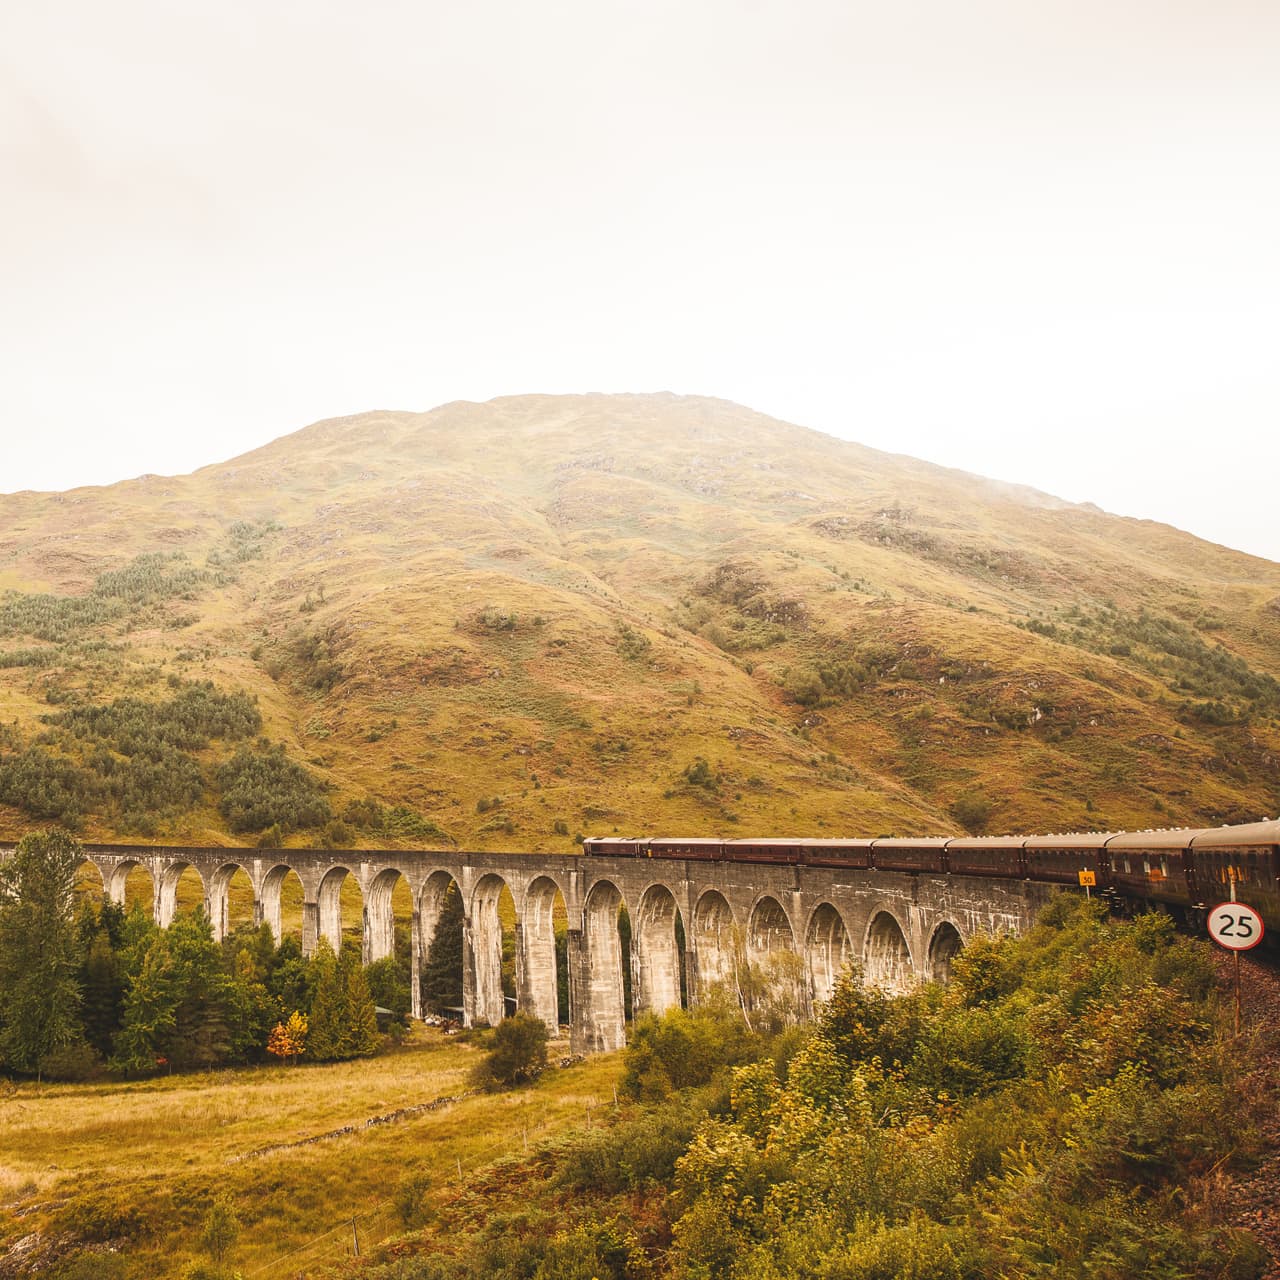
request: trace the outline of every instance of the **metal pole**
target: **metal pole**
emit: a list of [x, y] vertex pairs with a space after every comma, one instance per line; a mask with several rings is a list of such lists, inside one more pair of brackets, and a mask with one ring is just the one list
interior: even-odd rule
[[1240, 1033], [1241, 1013], [1240, 959], [1239, 951], [1233, 952], [1234, 964], [1234, 1033], [1238, 1038]]

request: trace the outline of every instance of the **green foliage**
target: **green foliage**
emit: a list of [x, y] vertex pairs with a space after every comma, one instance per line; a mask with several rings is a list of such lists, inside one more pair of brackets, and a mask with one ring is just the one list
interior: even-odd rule
[[462, 981], [464, 930], [464, 907], [456, 884], [450, 881], [442, 901], [436, 926], [421, 975], [422, 998], [425, 1007], [438, 1014], [452, 1013], [462, 1005]]
[[409, 965], [398, 955], [385, 957], [366, 967], [365, 972], [370, 994], [375, 1005], [388, 1010], [402, 1023], [411, 1009]]
[[440, 842], [451, 845], [457, 842], [433, 821], [404, 805], [386, 806], [371, 798], [349, 801], [341, 816], [343, 821], [355, 830], [393, 838]]
[[304, 687], [318, 694], [328, 693], [345, 678], [345, 669], [338, 655], [339, 641], [336, 631], [331, 628], [323, 630], [311, 630], [301, 629], [293, 633], [286, 644], [286, 651]]
[[755, 1058], [761, 1051], [760, 1040], [749, 1031], [736, 1005], [724, 999], [706, 1002], [694, 1010], [672, 1009], [659, 1016], [645, 1013], [635, 1020], [624, 1056], [624, 1071], [619, 1088], [630, 1097], [651, 1102], [661, 1101], [674, 1092], [708, 1084], [722, 1071]]
[[83, 1041], [83, 1032], [78, 1018], [80, 994], [78, 977], [82, 954], [82, 940], [74, 914], [75, 879], [83, 853], [75, 840], [62, 831], [48, 831], [24, 836], [9, 859], [0, 866], [0, 1056], [12, 1071], [37, 1074], [43, 1062]]
[[254, 702], [242, 692], [221, 693], [210, 683], [189, 683], [170, 677], [174, 696], [165, 702], [124, 696], [107, 704], [84, 704], [42, 718], [48, 727], [35, 744], [0, 759], [0, 799], [39, 817], [51, 817], [75, 827], [86, 813], [97, 810], [111, 813], [122, 828], [154, 835], [157, 817], [186, 811], [202, 801], [206, 783], [202, 769], [193, 754], [208, 747], [212, 739], [238, 740], [258, 732], [262, 720]]
[[617, 625], [617, 648], [621, 657], [633, 661], [639, 661], [647, 658], [651, 648], [649, 637], [620, 621]]
[[685, 1151], [699, 1123], [706, 1117], [706, 1107], [692, 1095], [665, 1101], [644, 1110], [638, 1117], [617, 1124], [578, 1132], [555, 1150], [557, 1184], [582, 1193], [611, 1195], [634, 1192], [671, 1183], [677, 1162]]
[[678, 1276], [885, 1277], [1086, 1276], [1114, 1280], [1135, 1276], [1256, 1276], [1259, 1254], [1253, 1243], [1185, 1205], [1182, 1190], [1249, 1143], [1238, 1082], [1198, 959], [1204, 948], [1175, 939], [1167, 922], [1143, 918], [1130, 927], [1106, 921], [1094, 904], [1063, 896], [1025, 939], [975, 939], [953, 964], [953, 984], [892, 998], [861, 988], [853, 974], [839, 984], [815, 1028], [779, 1078], [766, 1062], [736, 1068], [729, 1113], [703, 1120], [677, 1164], [673, 1262]]
[[38, 747], [30, 746], [17, 753], [0, 756], [0, 801], [22, 810], [36, 818], [55, 820], [77, 830], [85, 814], [96, 806], [103, 790], [94, 775], [71, 760]]
[[222, 792], [218, 807], [233, 832], [260, 831], [273, 825], [285, 830], [321, 826], [332, 816], [329, 803], [320, 784], [306, 769], [287, 758], [281, 745], [263, 751], [242, 747], [216, 771], [215, 778]]
[[90, 592], [84, 596], [8, 593], [0, 600], [0, 636], [23, 635], [57, 644], [67, 643], [88, 630], [114, 621], [138, 617], [144, 609], [172, 599], [193, 599], [199, 589], [210, 580], [210, 574], [187, 565], [181, 554], [152, 553], [140, 555], [120, 569], [99, 574]]
[[393, 1199], [394, 1207], [402, 1225], [410, 1231], [426, 1225], [434, 1217], [427, 1199], [433, 1185], [433, 1180], [430, 1174], [422, 1170], [415, 1170], [403, 1175], [398, 1184]]
[[1052, 639], [1119, 658], [1166, 682], [1174, 691], [1200, 699], [1182, 703], [1182, 717], [1211, 725], [1234, 724], [1256, 712], [1280, 710], [1280, 681], [1268, 673], [1258, 671], [1220, 643], [1208, 644], [1194, 627], [1169, 616], [1141, 610], [1135, 615], [1107, 606], [1091, 611], [1073, 608], [1050, 622], [1032, 619], [1026, 628]]
[[535, 1077], [546, 1065], [548, 1030], [543, 1021], [521, 1011], [500, 1021], [492, 1033], [489, 1052], [475, 1070], [475, 1080], [482, 1085], [508, 1087], [527, 1082]]
[[981, 835], [986, 831], [993, 809], [992, 803], [986, 796], [974, 791], [966, 791], [957, 796], [951, 807], [951, 813], [964, 829], [972, 835]]
[[699, 756], [683, 770], [682, 776], [688, 784], [715, 791], [719, 784], [719, 780], [709, 762], [704, 758]]
[[239, 1237], [240, 1225], [231, 1202], [224, 1196], [219, 1196], [213, 1202], [203, 1220], [200, 1238], [201, 1248], [215, 1264], [221, 1264], [233, 1249]]

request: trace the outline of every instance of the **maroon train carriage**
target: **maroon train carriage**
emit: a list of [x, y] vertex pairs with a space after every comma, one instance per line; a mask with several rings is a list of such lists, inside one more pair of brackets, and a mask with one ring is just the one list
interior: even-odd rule
[[725, 843], [717, 838], [660, 838], [646, 841], [649, 856], [668, 858], [709, 861], [725, 860]]
[[1106, 859], [1106, 843], [1115, 833], [1093, 833], [1044, 834], [1025, 839], [1022, 856], [1026, 874], [1029, 879], [1043, 882], [1078, 885], [1080, 871], [1094, 872], [1096, 888], [1107, 888], [1109, 883]]
[[944, 837], [922, 837], [918, 838], [880, 838], [872, 841], [872, 866], [876, 869], [886, 870], [942, 873], [946, 871], [946, 848], [949, 841]]
[[868, 869], [871, 865], [871, 851], [873, 843], [872, 839], [824, 839], [816, 838], [797, 842], [800, 847], [799, 861], [804, 865], [839, 868]]
[[1194, 907], [1206, 909], [1231, 897], [1231, 882], [1235, 882], [1237, 897], [1259, 911], [1270, 935], [1280, 934], [1280, 819], [1197, 831], [1190, 837], [1188, 861], [1191, 877], [1191, 896]]
[[1025, 878], [1023, 850], [1027, 838], [1020, 836], [999, 837], [968, 837], [952, 839], [947, 842], [946, 849], [947, 867], [952, 874], [1018, 879]]
[[729, 860], [791, 865], [804, 861], [804, 847], [810, 842], [802, 838], [781, 839], [733, 840], [723, 842], [723, 857]]
[[1192, 840], [1200, 831], [1197, 827], [1116, 834], [1106, 843], [1106, 857], [1109, 869], [1109, 885], [1128, 897], [1189, 906], [1191, 898], [1188, 850]]

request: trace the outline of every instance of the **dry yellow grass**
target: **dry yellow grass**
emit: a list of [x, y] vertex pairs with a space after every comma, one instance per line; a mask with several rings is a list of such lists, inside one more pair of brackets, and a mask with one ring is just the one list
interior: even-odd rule
[[457, 1191], [459, 1163], [465, 1176], [547, 1134], [586, 1123], [588, 1110], [611, 1105], [618, 1064], [616, 1054], [547, 1073], [530, 1089], [466, 1098], [447, 1107], [340, 1137], [244, 1159], [260, 1148], [296, 1142], [465, 1090], [477, 1051], [427, 1028], [403, 1048], [372, 1060], [326, 1066], [259, 1068], [124, 1084], [80, 1086], [18, 1085], [0, 1101], [0, 1186], [8, 1238], [90, 1216], [102, 1205], [136, 1204], [150, 1230], [127, 1250], [133, 1273], [140, 1277], [176, 1277], [195, 1255], [204, 1214], [214, 1193], [229, 1195], [242, 1226], [234, 1263], [247, 1277], [296, 1275], [300, 1250], [311, 1263], [341, 1258], [349, 1245], [352, 1216], [368, 1244], [400, 1229], [390, 1200], [402, 1175], [425, 1172], [441, 1198]]

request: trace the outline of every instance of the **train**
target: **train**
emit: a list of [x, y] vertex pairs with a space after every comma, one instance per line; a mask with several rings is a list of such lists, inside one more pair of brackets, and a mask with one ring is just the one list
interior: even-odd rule
[[756, 839], [587, 837], [582, 851], [589, 856], [748, 862], [861, 870], [986, 877], [1074, 885], [1088, 884], [1118, 904], [1158, 905], [1175, 911], [1198, 925], [1210, 907], [1234, 894], [1261, 914], [1273, 945], [1280, 940], [1280, 819], [1221, 827], [1018, 836], [821, 839], [782, 838]]

